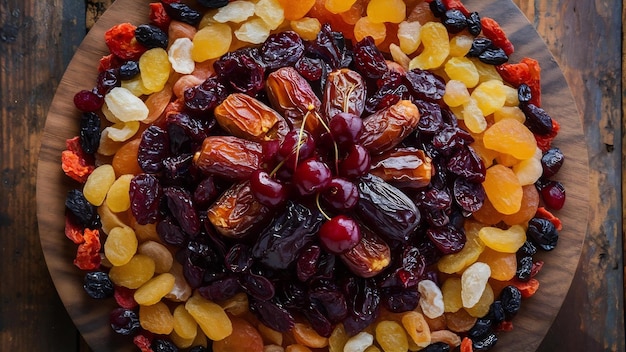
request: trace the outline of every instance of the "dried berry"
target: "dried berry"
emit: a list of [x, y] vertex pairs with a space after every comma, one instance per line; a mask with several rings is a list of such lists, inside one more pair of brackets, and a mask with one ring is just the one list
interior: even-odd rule
[[160, 48], [167, 49], [168, 47], [168, 34], [158, 27], [154, 25], [147, 24], [143, 24], [138, 26], [135, 30], [135, 37], [137, 41], [148, 49], [160, 47]]
[[100, 299], [108, 298], [113, 296], [114, 292], [114, 287], [112, 282], [107, 273], [98, 271], [94, 272], [90, 272], [86, 273], [84, 278], [83, 287], [87, 293], [91, 298]]
[[109, 318], [110, 324], [112, 329], [117, 333], [123, 335], [134, 335], [141, 328], [139, 320], [137, 313], [132, 310], [123, 308], [116, 308], [111, 311]]
[[553, 223], [548, 220], [539, 218], [534, 218], [529, 221], [527, 232], [527, 236], [536, 244], [544, 250], [549, 251], [555, 248], [557, 244], [558, 240], [558, 232], [555, 227]]
[[95, 207], [90, 203], [86, 199], [81, 191], [77, 189], [69, 190], [65, 203], [65, 205], [80, 225], [87, 228], [98, 229], [101, 225], [100, 218]]
[[98, 149], [100, 141], [101, 133], [100, 126], [101, 128], [100, 118], [98, 115], [92, 112], [84, 113], [81, 115], [80, 129], [79, 135], [80, 137], [81, 146], [84, 152], [88, 154], [94, 154]]

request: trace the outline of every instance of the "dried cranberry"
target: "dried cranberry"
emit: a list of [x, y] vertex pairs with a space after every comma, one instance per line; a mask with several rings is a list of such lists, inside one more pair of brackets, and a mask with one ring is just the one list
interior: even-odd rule
[[562, 183], [558, 181], [550, 180], [541, 180], [537, 183], [540, 184], [539, 188], [542, 198], [548, 207], [557, 210], [561, 209], [564, 205], [566, 198], [566, 194], [565, 189]]
[[429, 228], [426, 232], [430, 239], [440, 251], [444, 254], [450, 254], [459, 252], [464, 246], [466, 241], [466, 237], [464, 233], [451, 226], [447, 226], [443, 227], [433, 227]]
[[138, 315], [133, 311], [129, 309], [121, 308], [116, 308], [111, 311], [109, 318], [110, 324], [112, 329], [117, 333], [123, 335], [134, 335], [141, 328]]
[[551, 133], [553, 128], [552, 119], [543, 108], [537, 106], [531, 103], [523, 104], [520, 106], [526, 117], [525, 125], [534, 133], [540, 135], [547, 135]]
[[156, 222], [158, 218], [162, 191], [159, 181], [154, 175], [148, 174], [140, 174], [133, 177], [131, 181], [129, 193], [131, 202], [131, 211], [138, 224], [143, 225]]
[[553, 147], [546, 152], [542, 155], [541, 162], [543, 170], [543, 177], [548, 178], [553, 176], [558, 173], [564, 161], [564, 155], [559, 148]]
[[96, 93], [103, 97], [112, 89], [116, 87], [121, 87], [121, 81], [118, 76], [118, 69], [108, 69], [99, 73], [96, 80]]
[[139, 146], [137, 159], [142, 170], [147, 173], [158, 173], [163, 167], [163, 161], [169, 154], [170, 149], [167, 131], [155, 125], [151, 125], [143, 132]]
[[251, 49], [240, 49], [236, 51], [227, 53], [215, 62], [214, 67], [219, 79], [230, 87], [232, 90], [253, 96], [263, 90], [265, 83], [264, 74], [265, 76], [265, 68], [253, 58]]
[[86, 90], [82, 90], [75, 94], [73, 101], [77, 109], [84, 112], [95, 112], [101, 108], [104, 102], [104, 100], [102, 96], [92, 91]]

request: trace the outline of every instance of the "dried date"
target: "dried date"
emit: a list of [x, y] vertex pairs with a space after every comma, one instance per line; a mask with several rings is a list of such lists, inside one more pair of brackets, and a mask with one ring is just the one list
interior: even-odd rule
[[329, 119], [341, 112], [348, 112], [357, 116], [361, 116], [365, 108], [366, 94], [366, 84], [362, 76], [358, 72], [345, 68], [329, 73], [324, 90], [322, 104], [322, 111], [325, 117]]
[[431, 160], [422, 150], [410, 147], [404, 148], [397, 148], [373, 157], [371, 163], [370, 173], [377, 176], [390, 183], [398, 187], [417, 188], [422, 188], [429, 184], [434, 171]]
[[418, 124], [420, 117], [419, 111], [415, 104], [408, 100], [402, 100], [397, 103], [385, 109], [366, 117], [363, 121], [363, 132], [360, 138], [360, 143], [373, 154], [378, 154], [393, 148], [414, 131]]
[[[291, 67], [283, 67], [271, 73], [268, 77], [266, 83], [266, 87], [269, 99], [273, 108], [277, 110], [292, 126], [292, 128], [299, 128], [305, 115], [309, 112], [319, 110], [321, 103], [319, 99], [315, 94], [309, 82], [295, 69]], [[309, 127], [309, 120], [315, 120], [307, 118], [307, 130], [312, 131], [318, 129], [318, 122]]]
[[205, 139], [202, 145], [202, 149], [194, 155], [194, 163], [198, 169], [206, 174], [211, 175], [221, 176], [228, 179], [239, 180], [248, 179], [255, 170], [259, 169], [263, 158], [262, 147], [259, 143], [232, 136], [210, 136]]

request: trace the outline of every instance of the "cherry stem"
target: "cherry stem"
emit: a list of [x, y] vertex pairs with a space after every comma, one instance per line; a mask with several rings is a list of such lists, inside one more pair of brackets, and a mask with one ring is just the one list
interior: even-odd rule
[[316, 112], [316, 116], [318, 120], [329, 134], [331, 138], [333, 141], [334, 150], [335, 154], [335, 173], [338, 174], [339, 172], [339, 151], [338, 146], [333, 137], [332, 136], [330, 129], [326, 123], [323, 120], [320, 115]]
[[320, 195], [319, 191], [316, 195], [315, 199], [317, 207], [326, 220], [331, 220], [331, 217], [327, 215], [324, 211], [321, 206], [320, 199]]

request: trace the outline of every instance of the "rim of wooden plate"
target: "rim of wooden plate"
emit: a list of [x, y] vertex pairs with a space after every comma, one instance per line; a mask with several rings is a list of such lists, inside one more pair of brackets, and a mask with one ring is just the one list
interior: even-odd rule
[[[544, 260], [545, 265], [537, 277], [541, 285], [536, 295], [522, 302], [522, 308], [514, 320], [514, 331], [498, 333], [499, 340], [493, 351], [535, 351], [544, 338], [556, 316], [568, 291], [578, 264], [583, 242], [587, 232], [587, 220], [589, 216], [588, 195], [589, 178], [587, 153], [580, 115], [566, 81], [550, 51], [521, 11], [509, 0], [470, 0], [463, 2], [470, 11], [477, 11], [480, 15], [496, 19], [516, 46], [510, 62], [518, 62], [523, 57], [530, 57], [539, 61], [542, 69], [542, 107], [561, 124], [561, 130], [554, 144], [565, 153], [566, 162], [556, 178], [564, 184], [568, 193], [568, 199], [563, 209], [554, 213], [562, 219], [564, 225], [557, 248], [551, 252], [539, 253], [536, 258]], [[110, 327], [108, 315], [115, 306], [114, 300], [95, 300], [88, 297], [82, 287], [84, 273], [72, 264], [77, 246], [64, 236], [64, 202], [68, 191], [79, 186], [62, 173], [60, 154], [65, 148], [65, 140], [77, 136], [79, 113], [73, 105], [73, 95], [80, 90], [93, 88], [99, 59], [108, 53], [104, 40], [104, 32], [115, 24], [129, 22], [137, 25], [148, 21], [148, 0], [116, 0], [89, 32], [73, 57], [59, 85], [48, 114], [42, 136], [37, 173], [36, 193], [39, 233], [45, 259], [56, 289], [71, 318], [93, 351], [136, 351], [130, 338], [115, 334]]]

